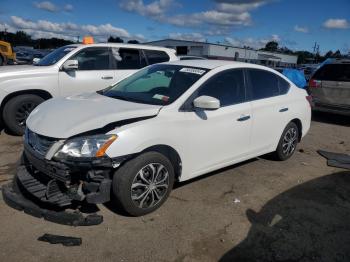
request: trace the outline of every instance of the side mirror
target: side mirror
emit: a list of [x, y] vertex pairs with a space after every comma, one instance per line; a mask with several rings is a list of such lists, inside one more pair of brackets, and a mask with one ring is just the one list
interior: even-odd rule
[[67, 71], [76, 70], [78, 69], [78, 60], [68, 60], [64, 62], [62, 66], [63, 70]]
[[220, 101], [217, 99], [213, 97], [209, 96], [199, 96], [201, 97], [197, 97], [193, 102], [194, 107], [206, 110], [215, 110], [220, 108]]
[[36, 64], [42, 59], [38, 58], [33, 58], [33, 62], [32, 60], [33, 64]]

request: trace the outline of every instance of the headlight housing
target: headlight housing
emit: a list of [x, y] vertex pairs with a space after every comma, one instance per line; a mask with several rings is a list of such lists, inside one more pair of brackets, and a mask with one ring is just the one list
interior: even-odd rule
[[56, 152], [55, 157], [60, 159], [69, 158], [89, 158], [100, 157], [104, 156], [106, 151], [111, 144], [117, 139], [117, 135], [93, 135], [95, 136], [79, 137], [67, 140], [60, 149]]

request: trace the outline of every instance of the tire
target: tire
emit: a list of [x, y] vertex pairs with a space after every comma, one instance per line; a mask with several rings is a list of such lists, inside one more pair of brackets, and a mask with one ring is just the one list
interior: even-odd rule
[[[152, 212], [159, 208], [167, 199], [172, 189], [174, 181], [174, 169], [168, 158], [157, 152], [146, 152], [127, 162], [116, 171], [113, 178], [113, 193], [116, 198], [117, 203], [129, 214], [133, 216], [141, 216]], [[152, 166], [153, 168], [155, 176], [154, 181], [158, 181], [159, 188], [155, 187], [156, 183], [151, 182]], [[141, 178], [141, 170], [144, 172]]]
[[296, 149], [298, 143], [299, 133], [300, 131], [297, 126], [294, 122], [290, 122], [286, 127], [283, 132], [280, 139], [276, 150], [274, 153], [275, 160], [284, 161], [290, 158], [294, 153]]
[[4, 107], [2, 116], [6, 127], [12, 134], [17, 135], [23, 135], [25, 128], [25, 122], [31, 111], [37, 106], [45, 100], [41, 97], [36, 95], [30, 94], [24, 94], [15, 97], [11, 99], [6, 103]]

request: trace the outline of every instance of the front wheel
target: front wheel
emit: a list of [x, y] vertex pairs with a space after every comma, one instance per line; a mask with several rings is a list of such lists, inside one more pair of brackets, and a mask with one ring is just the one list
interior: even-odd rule
[[163, 155], [157, 152], [146, 152], [127, 162], [116, 171], [113, 178], [113, 192], [117, 200], [126, 212], [134, 216], [141, 216], [152, 212], [159, 208], [167, 199], [172, 189], [174, 181], [174, 170], [170, 161]]
[[286, 127], [283, 132], [276, 150], [274, 154], [276, 159], [282, 161], [286, 160], [291, 157], [294, 153], [295, 152], [299, 137], [299, 132], [300, 132], [297, 126], [294, 122], [290, 122]]
[[22, 94], [24, 95], [19, 95], [10, 99], [5, 105], [3, 111], [3, 119], [6, 126], [8, 130], [12, 133], [16, 135], [23, 135], [25, 128], [26, 124], [26, 120], [29, 115], [33, 109], [45, 100], [41, 97], [36, 95], [30, 94]]

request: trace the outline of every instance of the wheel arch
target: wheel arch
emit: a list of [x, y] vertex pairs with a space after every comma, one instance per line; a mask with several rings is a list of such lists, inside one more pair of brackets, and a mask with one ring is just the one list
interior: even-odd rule
[[175, 179], [178, 180], [180, 179], [182, 170], [182, 164], [180, 156], [178, 152], [172, 147], [168, 145], [160, 144], [158, 145], [154, 145], [147, 148], [142, 151], [141, 153], [148, 152], [152, 151], [160, 153], [167, 157], [172, 164], [174, 168], [175, 175]]
[[16, 91], [11, 93], [6, 96], [1, 103], [0, 108], [1, 114], [6, 103], [11, 99], [17, 96], [21, 95], [30, 94], [37, 95], [46, 100], [47, 100], [53, 97], [48, 91], [40, 89], [28, 89], [30, 90], [26, 90]]
[[296, 118], [293, 119], [289, 122], [292, 122], [296, 124], [298, 128], [298, 142], [300, 142], [301, 141], [303, 129], [302, 128], [302, 123], [300, 119]]

